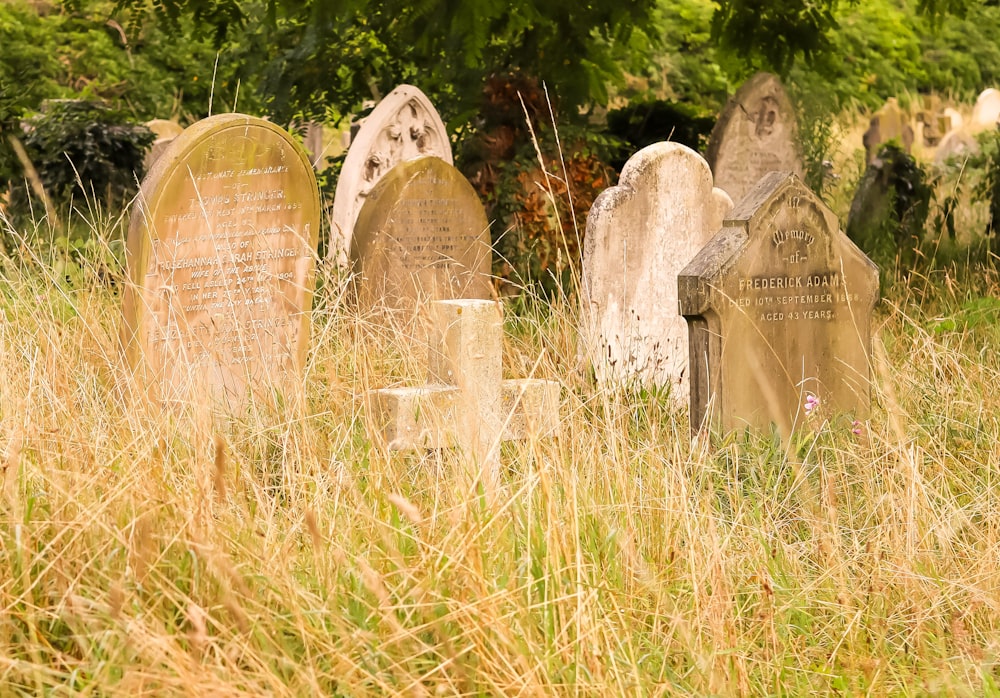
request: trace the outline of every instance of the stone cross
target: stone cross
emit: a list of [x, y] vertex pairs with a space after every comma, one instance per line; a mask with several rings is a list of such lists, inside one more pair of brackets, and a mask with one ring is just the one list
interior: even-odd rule
[[502, 317], [498, 303], [484, 300], [450, 300], [431, 303], [432, 325], [428, 358], [428, 383], [423, 387], [380, 389], [367, 393], [367, 405], [371, 426], [377, 440], [390, 450], [460, 448], [487, 472], [496, 470], [499, 441], [556, 435], [559, 430], [559, 383], [538, 379], [502, 380]]

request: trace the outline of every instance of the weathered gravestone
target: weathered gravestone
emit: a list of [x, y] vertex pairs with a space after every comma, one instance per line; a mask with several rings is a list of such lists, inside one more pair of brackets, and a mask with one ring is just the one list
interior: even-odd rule
[[168, 146], [144, 181], [132, 215], [127, 244], [128, 282], [124, 290], [122, 341], [136, 376], [147, 382], [152, 397], [167, 402], [181, 402], [202, 397], [240, 410], [252, 389], [297, 385], [307, 346], [320, 206], [314, 172], [305, 153], [282, 128], [259, 118], [237, 114], [212, 116], [189, 127]]
[[962, 162], [969, 157], [978, 154], [979, 146], [975, 138], [964, 130], [958, 129], [949, 132], [943, 137], [936, 150], [934, 160], [936, 164], [941, 165], [946, 163], [950, 160]]
[[779, 79], [774, 74], [758, 73], [740, 87], [727, 104], [711, 133], [706, 153], [706, 158], [714, 174], [716, 186], [727, 192], [735, 202], [739, 202], [763, 176], [772, 171], [792, 171], [801, 176], [804, 172], [798, 142], [798, 128], [794, 108]]
[[883, 270], [891, 274], [899, 261], [900, 268], [907, 269], [911, 267], [922, 240], [924, 227], [928, 215], [932, 188], [927, 184], [925, 173], [913, 157], [905, 153], [892, 142], [881, 147], [877, 156], [867, 167], [852, 201], [846, 227], [846, 234], [854, 242]]
[[802, 417], [806, 396], [813, 395], [826, 413], [867, 411], [870, 402], [869, 365], [871, 315], [878, 296], [878, 268], [841, 232], [835, 215], [792, 173], [771, 173], [736, 208], [725, 226], [680, 274], [678, 281], [681, 313], [687, 318], [690, 335], [691, 423], [694, 430], [710, 423], [725, 431], [746, 427], [765, 429], [774, 422], [785, 436]]
[[402, 85], [390, 92], [361, 123], [357, 135], [353, 138], [338, 179], [332, 213], [332, 228], [329, 254], [342, 265], [346, 264], [351, 247], [355, 222], [366, 199], [377, 183], [399, 163], [416, 158], [431, 156], [439, 158], [451, 165], [453, 160], [450, 140], [442, 120], [429, 100], [417, 87]]
[[642, 149], [625, 164], [618, 184], [598, 196], [588, 215], [583, 262], [583, 287], [584, 343], [599, 382], [634, 382], [644, 386], [670, 387], [672, 395], [681, 403], [688, 401], [687, 325], [677, 311], [676, 275], [718, 230], [733, 204], [728, 194], [713, 186], [711, 171], [703, 158], [685, 146], [664, 141]]
[[356, 222], [351, 252], [357, 298], [360, 308], [407, 308], [428, 300], [491, 297], [492, 247], [484, 208], [474, 189], [460, 172], [440, 158], [428, 157], [400, 163], [370, 192]]
[[983, 91], [978, 97], [974, 106], [970, 122], [970, 129], [974, 133], [997, 128], [1000, 120], [1000, 91], [990, 88]]
[[882, 145], [892, 140], [896, 140], [905, 153], [911, 153], [914, 137], [914, 133], [907, 117], [900, 108], [896, 98], [889, 98], [886, 103], [871, 119], [869, 128], [863, 136], [863, 142], [867, 155], [867, 163], [870, 164], [875, 160]]
[[537, 379], [502, 380], [502, 351], [503, 337], [501, 307], [497, 302], [481, 300], [437, 301], [431, 305], [432, 327], [428, 357], [428, 384], [422, 387], [375, 390], [367, 394], [367, 410], [374, 437], [389, 450], [459, 448], [486, 470], [495, 470], [499, 441], [557, 435], [559, 428], [559, 383]]

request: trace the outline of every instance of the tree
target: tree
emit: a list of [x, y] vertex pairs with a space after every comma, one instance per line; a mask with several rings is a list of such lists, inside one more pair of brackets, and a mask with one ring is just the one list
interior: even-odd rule
[[[571, 116], [583, 105], [606, 100], [608, 84], [622, 79], [623, 70], [642, 66], [654, 41], [650, 38], [656, 0], [621, 0], [617, 2], [586, 3], [575, 0], [529, 0], [515, 4], [493, 0], [344, 0], [340, 2], [281, 0], [246, 3], [229, 0], [157, 0], [152, 10], [160, 19], [173, 23], [190, 16], [220, 41], [234, 32], [242, 32], [243, 53], [235, 60], [262, 77], [261, 91], [272, 99], [271, 108], [277, 117], [314, 116], [324, 111], [342, 115], [357, 109], [363, 100], [377, 98], [402, 81], [416, 81], [458, 124], [478, 111], [481, 89], [488, 75], [518, 72], [545, 81]], [[128, 11], [134, 23], [148, 16], [145, 0], [121, 0], [119, 7]]]

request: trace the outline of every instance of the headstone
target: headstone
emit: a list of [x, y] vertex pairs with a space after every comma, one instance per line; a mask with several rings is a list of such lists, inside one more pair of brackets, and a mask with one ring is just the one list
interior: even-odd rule
[[182, 133], [184, 129], [176, 122], [171, 120], [155, 119], [145, 123], [145, 126], [155, 133], [155, 138], [144, 160], [146, 171], [149, 172], [155, 162], [162, 154], [171, 141]]
[[765, 430], [774, 422], [785, 437], [805, 418], [807, 400], [827, 415], [843, 412], [864, 413], [870, 405], [869, 358], [872, 312], [878, 297], [878, 269], [841, 231], [835, 214], [792, 173], [770, 173], [735, 209], [725, 226], [680, 274], [678, 281], [681, 314], [687, 318], [690, 336], [692, 430], [711, 424], [725, 432], [746, 427]]
[[798, 141], [798, 128], [794, 108], [779, 79], [770, 73], [759, 73], [741, 86], [725, 107], [711, 134], [705, 155], [715, 178], [715, 184], [729, 194], [734, 202], [739, 202], [763, 176], [772, 171], [792, 171], [802, 176], [804, 171]]
[[711, 171], [704, 159], [688, 147], [664, 141], [642, 149], [625, 164], [618, 185], [601, 193], [588, 215], [583, 264], [584, 343], [599, 382], [633, 383], [646, 387], [670, 387], [671, 393], [682, 404], [688, 400], [687, 326], [677, 311], [676, 275], [720, 228], [733, 203], [727, 193], [713, 186]]
[[492, 255], [489, 228], [483, 205], [471, 185], [457, 169], [436, 156], [401, 162], [370, 192], [356, 222], [351, 252], [359, 308], [409, 308], [422, 301], [464, 298], [488, 298], [492, 296], [490, 278]]
[[375, 439], [390, 450], [458, 448], [495, 476], [499, 441], [556, 435], [560, 431], [558, 382], [537, 379], [502, 380], [502, 352], [503, 336], [501, 307], [497, 302], [481, 300], [436, 301], [432, 306], [432, 328], [428, 359], [428, 383], [424, 387], [383, 389], [370, 392], [366, 398], [369, 420]]
[[964, 120], [960, 112], [950, 106], [944, 110], [944, 115], [949, 121], [949, 125], [945, 133], [956, 130], [963, 128]]
[[1000, 120], [1000, 91], [990, 88], [983, 91], [977, 98], [970, 121], [970, 128], [974, 134], [985, 130], [996, 129]]
[[931, 148], [937, 146], [945, 134], [951, 130], [951, 119], [943, 113], [941, 100], [938, 95], [922, 95], [921, 101], [922, 107], [918, 112], [916, 118], [921, 131], [920, 135], [923, 146]]
[[869, 128], [863, 136], [863, 144], [866, 150], [868, 165], [874, 160], [881, 146], [891, 140], [897, 140], [906, 154], [911, 152], [914, 139], [914, 133], [907, 117], [900, 108], [896, 98], [889, 98], [886, 103], [871, 119]]
[[975, 138], [963, 130], [953, 130], [946, 134], [942, 139], [935, 152], [935, 163], [939, 165], [946, 163], [950, 160], [962, 161], [971, 156], [979, 153], [979, 145]]
[[932, 190], [921, 167], [915, 159], [901, 150], [892, 142], [881, 147], [878, 155], [866, 169], [851, 204], [845, 234], [888, 274], [893, 274], [898, 260], [901, 268], [907, 269], [911, 267], [923, 238], [924, 225], [927, 218]]
[[352, 241], [356, 219], [368, 195], [379, 181], [399, 163], [420, 157], [433, 156], [453, 165], [451, 145], [447, 131], [438, 113], [428, 99], [418, 88], [408, 85], [401, 85], [388, 94], [362, 122], [356, 136], [353, 136], [338, 181], [333, 204], [330, 255], [342, 265], [346, 264]]
[[145, 179], [132, 215], [127, 244], [128, 282], [124, 290], [122, 340], [132, 369], [156, 400], [173, 403], [204, 397], [239, 411], [254, 390], [297, 385], [308, 345], [314, 261], [321, 210], [314, 172], [304, 151], [283, 129], [265, 120], [237, 113], [212, 116], [189, 127], [171, 143]]

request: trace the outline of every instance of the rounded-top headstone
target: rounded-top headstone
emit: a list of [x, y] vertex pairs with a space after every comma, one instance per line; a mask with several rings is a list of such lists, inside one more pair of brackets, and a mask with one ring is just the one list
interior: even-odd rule
[[320, 205], [314, 172], [304, 151], [283, 129], [267, 121], [238, 113], [210, 117], [193, 125], [172, 141], [144, 181], [132, 214], [127, 244], [128, 282], [124, 290], [122, 342], [136, 378], [145, 381], [153, 398], [170, 403], [206, 398], [239, 410], [253, 388], [284, 386], [298, 382], [307, 349]]
[[688, 339], [686, 323], [678, 311], [676, 276], [719, 229], [733, 204], [727, 193], [713, 186], [712, 174], [703, 157], [679, 143], [661, 142], [644, 148], [631, 157], [623, 169], [618, 185], [601, 193], [588, 214], [583, 261], [583, 341], [598, 382], [665, 388], [670, 385], [671, 395], [682, 404], [688, 399]]
[[358, 301], [361, 308], [406, 308], [423, 301], [491, 297], [492, 250], [488, 224], [483, 206], [474, 189], [457, 169], [435, 156], [399, 163], [369, 194], [357, 220], [351, 252]]
[[983, 91], [977, 98], [970, 121], [970, 128], [975, 132], [997, 128], [1000, 121], [1000, 91], [992, 87]]
[[401, 85], [388, 94], [363, 121], [348, 150], [337, 184], [333, 205], [331, 238], [329, 254], [341, 264], [346, 263], [358, 214], [374, 186], [396, 165], [407, 160], [428, 156], [438, 157], [450, 165], [453, 161], [451, 146], [447, 131], [438, 113], [427, 97], [415, 86]]
[[145, 126], [155, 134], [155, 138], [144, 160], [146, 171], [150, 170], [155, 162], [165, 150], [169, 143], [183, 132], [183, 127], [175, 121], [162, 119], [154, 119], [145, 123]]
[[798, 127], [794, 108], [780, 80], [774, 74], [758, 73], [740, 87], [727, 104], [711, 133], [706, 152], [706, 158], [714, 174], [716, 186], [725, 190], [737, 204], [757, 183], [763, 176], [773, 171], [791, 171], [802, 177], [804, 172], [798, 141]]

